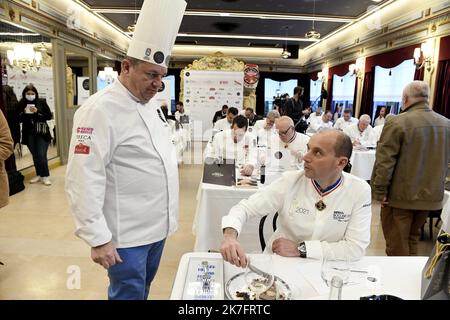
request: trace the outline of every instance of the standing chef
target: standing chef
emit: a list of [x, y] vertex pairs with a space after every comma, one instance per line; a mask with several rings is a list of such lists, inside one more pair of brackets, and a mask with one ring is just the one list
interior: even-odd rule
[[117, 81], [107, 88], [91, 96], [75, 114], [65, 186], [70, 206], [76, 225], [76, 235], [89, 244], [93, 261], [107, 269], [110, 281], [108, 299], [147, 299], [151, 283], [157, 271], [166, 238], [177, 229], [179, 190], [177, 162], [175, 149], [171, 141], [170, 129], [159, 107], [149, 102], [157, 92], [167, 71], [171, 53], [186, 6], [185, 0], [146, 0], [143, 4], [132, 40], [125, 59], [121, 62], [121, 73]]

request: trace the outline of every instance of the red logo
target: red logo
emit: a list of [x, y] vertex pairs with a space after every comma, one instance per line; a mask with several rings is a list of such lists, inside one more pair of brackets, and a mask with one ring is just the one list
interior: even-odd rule
[[77, 130], [77, 134], [92, 134], [94, 129], [95, 128], [83, 127], [78, 127]]
[[86, 145], [79, 143], [81, 144], [79, 144], [75, 146], [75, 150], [74, 154], [89, 154], [90, 152], [90, 147]]

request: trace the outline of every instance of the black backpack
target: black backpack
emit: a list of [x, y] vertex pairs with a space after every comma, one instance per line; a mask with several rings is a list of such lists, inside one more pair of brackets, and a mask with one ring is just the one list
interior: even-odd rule
[[11, 196], [25, 189], [24, 180], [24, 176], [18, 171], [9, 171], [8, 173], [9, 187], [10, 192], [9, 195]]

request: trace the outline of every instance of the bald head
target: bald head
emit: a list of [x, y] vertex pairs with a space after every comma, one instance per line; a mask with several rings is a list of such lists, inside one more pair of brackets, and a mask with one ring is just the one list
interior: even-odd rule
[[428, 102], [430, 89], [427, 83], [423, 81], [416, 80], [410, 83], [404, 88], [402, 98], [402, 110], [406, 110], [408, 108], [412, 105], [418, 102]]
[[314, 135], [319, 135], [329, 141], [333, 141], [334, 145], [335, 157], [345, 157], [348, 159], [350, 159], [352, 153], [353, 147], [351, 140], [347, 134], [340, 130], [334, 129], [325, 129]]
[[286, 116], [280, 116], [282, 117], [276, 119], [275, 122], [276, 129], [278, 129], [278, 131], [280, 138], [283, 142], [287, 142], [291, 139], [293, 134], [295, 133], [293, 120], [290, 117]]

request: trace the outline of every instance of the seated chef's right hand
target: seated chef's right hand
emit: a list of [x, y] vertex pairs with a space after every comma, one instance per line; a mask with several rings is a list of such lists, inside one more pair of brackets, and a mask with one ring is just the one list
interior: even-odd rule
[[247, 258], [245, 252], [240, 244], [237, 239], [237, 231], [232, 228], [226, 228], [224, 231], [224, 235], [220, 250], [221, 253], [224, 260], [236, 266], [243, 268], [247, 266]]
[[115, 247], [111, 241], [107, 243], [96, 247], [91, 247], [91, 257], [93, 261], [101, 265], [106, 269], [113, 266], [117, 263], [121, 263], [123, 262], [120, 257]]

